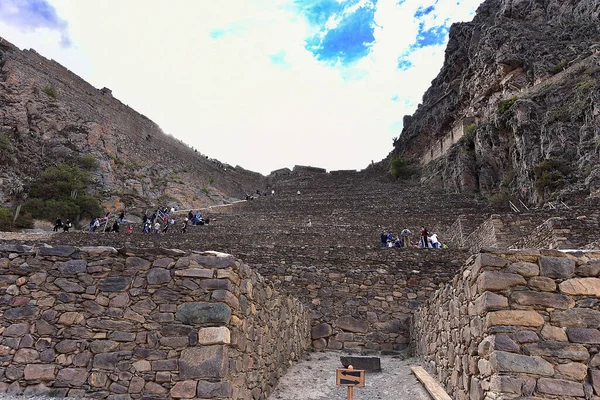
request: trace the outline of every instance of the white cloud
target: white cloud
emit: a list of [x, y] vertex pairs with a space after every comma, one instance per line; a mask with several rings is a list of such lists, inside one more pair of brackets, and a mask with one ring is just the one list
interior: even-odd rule
[[[98, 87], [109, 86], [117, 98], [157, 122], [165, 132], [176, 136], [209, 156], [264, 173], [286, 166], [298, 164], [320, 166], [330, 169], [361, 169], [373, 160], [382, 160], [392, 148], [392, 139], [397, 136], [403, 115], [411, 113], [441, 66], [445, 46], [432, 46], [412, 51], [410, 60], [415, 67], [404, 71], [397, 69], [398, 58], [414, 41], [420, 25], [413, 15], [420, 5], [430, 5], [431, 1], [408, 0], [398, 7], [398, 0], [381, 0], [377, 3], [375, 39], [370, 55], [351, 67], [332, 68], [316, 61], [312, 53], [305, 49], [305, 39], [316, 32], [302, 17], [295, 12], [288, 0], [230, 0], [219, 2], [181, 0], [166, 7], [162, 1], [121, 0], [88, 1], [52, 0], [59, 14], [68, 22], [73, 48], [65, 49], [57, 43], [61, 33], [18, 32], [0, 21], [0, 28], [7, 39], [22, 47], [34, 47], [43, 55], [56, 59]], [[423, 20], [428, 26], [446, 18], [466, 20], [479, 0], [456, 2], [440, 0], [434, 11]], [[285, 64], [272, 63], [271, 55], [284, 55]], [[216, 40], [213, 36], [216, 31], [222, 33]]]

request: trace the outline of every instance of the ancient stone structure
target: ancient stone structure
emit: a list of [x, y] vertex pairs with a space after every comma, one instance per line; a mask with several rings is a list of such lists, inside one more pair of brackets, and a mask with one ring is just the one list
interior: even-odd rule
[[235, 399], [263, 398], [268, 395], [290, 362], [300, 357], [310, 344], [310, 316], [308, 310], [297, 300], [280, 292], [242, 262], [229, 255], [214, 252], [200, 253], [155, 249], [116, 249], [109, 247], [74, 248], [70, 246], [36, 247], [2, 244], [0, 248], [0, 310], [3, 316], [0, 329], [1, 390], [10, 393], [41, 393], [62, 396], [121, 399], [162, 398], [212, 398]]
[[415, 313], [412, 328], [416, 354], [424, 358], [427, 364], [454, 399], [467, 400], [528, 398], [559, 399], [596, 399], [600, 394], [600, 312], [598, 306], [600, 295], [600, 252], [583, 252], [565, 253], [555, 250], [507, 251], [483, 252], [471, 259], [452, 281], [436, 292], [428, 302]]

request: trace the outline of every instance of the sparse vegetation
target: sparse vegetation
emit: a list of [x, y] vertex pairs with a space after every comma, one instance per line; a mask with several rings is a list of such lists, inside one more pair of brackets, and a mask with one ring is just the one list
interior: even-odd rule
[[505, 100], [499, 105], [498, 110], [500, 113], [504, 113], [507, 111], [517, 102], [518, 98], [514, 96], [510, 98]]
[[80, 167], [86, 170], [91, 171], [98, 169], [100, 165], [97, 159], [93, 156], [88, 154], [88, 155], [83, 156], [79, 159], [79, 163]]
[[14, 216], [16, 212], [16, 208], [6, 208], [0, 207], [0, 231], [11, 231], [15, 229], [24, 228], [33, 228], [33, 220], [30, 214], [19, 213], [19, 215], [15, 220]]
[[390, 167], [390, 174], [396, 179], [408, 179], [417, 172], [417, 167], [413, 166], [411, 160], [407, 159], [400, 157], [392, 160]]
[[84, 217], [91, 217], [101, 215], [105, 212], [96, 198], [85, 193], [85, 189], [92, 183], [91, 175], [88, 171], [81, 169], [76, 165], [60, 164], [59, 166], [46, 169], [38, 180], [34, 182], [29, 193], [29, 198], [23, 206], [22, 211], [40, 219], [52, 221], [59, 217], [64, 219], [68, 218], [73, 221], [77, 221]]
[[533, 169], [534, 177], [535, 177], [534, 186], [538, 194], [543, 195], [545, 194], [546, 190], [554, 190], [558, 189], [564, 185], [572, 170], [570, 166], [561, 157], [556, 159], [546, 159], [537, 164]]
[[464, 129], [464, 134], [465, 142], [468, 148], [473, 149], [475, 148], [475, 140], [477, 127], [475, 124], [471, 124]]
[[4, 135], [0, 135], [0, 160], [3, 164], [12, 165], [16, 162], [15, 154], [14, 156], [15, 151], [13, 146], [9, 139]]
[[208, 180], [208, 184], [210, 185], [214, 184], [215, 180], [213, 177], [209, 177]]
[[497, 210], [509, 210], [510, 208], [509, 202], [513, 200], [513, 197], [505, 191], [499, 191], [489, 196], [488, 199], [490, 206]]
[[567, 65], [567, 62], [561, 62], [552, 67], [550, 71], [552, 74], [556, 74], [564, 70]]
[[57, 96], [57, 91], [52, 87], [45, 87], [43, 90], [44, 93], [53, 98], [56, 99], [58, 95]]

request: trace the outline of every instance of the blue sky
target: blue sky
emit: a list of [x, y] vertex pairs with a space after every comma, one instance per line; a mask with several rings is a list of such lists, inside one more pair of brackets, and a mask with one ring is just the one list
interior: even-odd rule
[[181, 139], [208, 156], [263, 173], [297, 164], [319, 166], [329, 169], [361, 169], [386, 157], [402, 127], [402, 117], [413, 112], [442, 65], [449, 27], [454, 22], [471, 20], [481, 0], [239, 0], [206, 1], [182, 0], [169, 4], [156, 0], [0, 0], [0, 35], [22, 48], [33, 48], [41, 54], [58, 61], [97, 87], [110, 87], [117, 98], [158, 123], [165, 132]]

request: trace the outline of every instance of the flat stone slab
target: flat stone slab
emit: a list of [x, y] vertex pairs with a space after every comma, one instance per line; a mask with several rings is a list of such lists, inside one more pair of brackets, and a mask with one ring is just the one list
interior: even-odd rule
[[363, 370], [371, 372], [381, 372], [381, 363], [379, 357], [370, 357], [348, 356], [340, 356], [340, 360], [343, 366], [346, 368], [351, 365], [356, 369]]

